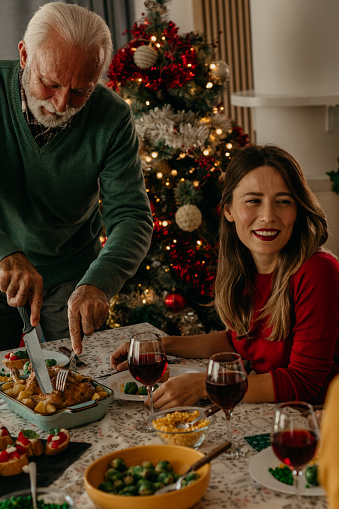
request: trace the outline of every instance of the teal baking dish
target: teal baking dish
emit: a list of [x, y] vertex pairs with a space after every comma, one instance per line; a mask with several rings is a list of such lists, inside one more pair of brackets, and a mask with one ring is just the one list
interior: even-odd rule
[[[95, 400], [91, 400], [87, 402], [61, 409], [49, 414], [40, 414], [32, 410], [16, 399], [6, 394], [2, 390], [2, 385], [6, 382], [0, 383], [0, 398], [6, 402], [10, 410], [37, 426], [43, 431], [48, 431], [55, 428], [61, 428], [68, 429], [95, 421], [100, 420], [105, 414], [109, 405], [114, 401], [114, 394], [112, 390], [101, 383], [91, 380], [92, 384], [96, 387], [98, 385], [104, 389], [107, 393], [106, 397]], [[20, 378], [28, 378], [23, 376]]]

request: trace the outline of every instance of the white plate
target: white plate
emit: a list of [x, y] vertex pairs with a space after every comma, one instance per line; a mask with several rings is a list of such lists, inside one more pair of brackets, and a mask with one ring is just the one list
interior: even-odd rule
[[[128, 382], [136, 382], [138, 386], [143, 386], [133, 378], [128, 370], [113, 375], [105, 380], [105, 385], [111, 388], [114, 392], [114, 396], [119, 399], [133, 401], [144, 401], [148, 397], [143, 395], [131, 395], [123, 393], [123, 385]], [[206, 368], [192, 365], [175, 365], [169, 364], [170, 374], [170, 378], [176, 376], [187, 373], [196, 373], [206, 371]]]
[[42, 349], [43, 353], [45, 359], [55, 359], [57, 364], [58, 365], [62, 365], [68, 362], [69, 358], [66, 355], [59, 352]]
[[[282, 463], [275, 455], [271, 447], [268, 447], [253, 457], [249, 465], [249, 471], [253, 479], [267, 488], [286, 494], [295, 494], [294, 486], [287, 485], [277, 480], [268, 470], [270, 467], [274, 469]], [[312, 487], [306, 488], [305, 486], [307, 483], [303, 474], [300, 479], [301, 487], [300, 493], [304, 496], [325, 496], [325, 493], [322, 487]]]

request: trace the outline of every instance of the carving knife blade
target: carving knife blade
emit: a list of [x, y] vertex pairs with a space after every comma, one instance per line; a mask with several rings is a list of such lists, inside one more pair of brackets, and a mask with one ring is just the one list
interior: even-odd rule
[[33, 368], [35, 374], [40, 387], [43, 393], [46, 394], [52, 393], [53, 389], [49, 374], [47, 369], [40, 342], [35, 328], [30, 323], [29, 314], [25, 306], [19, 306], [18, 310], [23, 321], [24, 325], [23, 331], [24, 335], [23, 339], [29, 355]]

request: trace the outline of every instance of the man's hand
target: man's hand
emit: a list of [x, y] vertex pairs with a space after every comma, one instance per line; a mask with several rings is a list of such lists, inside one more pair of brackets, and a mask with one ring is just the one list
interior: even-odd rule
[[81, 285], [71, 295], [68, 302], [68, 316], [70, 337], [72, 342], [72, 347], [76, 354], [80, 354], [82, 350], [81, 342], [83, 334], [90, 335], [104, 323], [107, 317], [109, 310], [109, 302], [105, 293], [100, 289], [91, 285]]
[[42, 304], [43, 292], [43, 281], [42, 277], [36, 270], [23, 253], [15, 253], [6, 257], [0, 261], [0, 290], [7, 294], [7, 304], [13, 307], [23, 306], [29, 299], [31, 310], [31, 315], [30, 320], [33, 327], [38, 326], [40, 319], [40, 312]]

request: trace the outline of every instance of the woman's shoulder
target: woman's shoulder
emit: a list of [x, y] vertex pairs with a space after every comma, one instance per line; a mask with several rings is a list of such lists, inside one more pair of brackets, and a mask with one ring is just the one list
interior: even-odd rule
[[339, 261], [331, 252], [323, 250], [325, 251], [318, 251], [314, 254], [307, 260], [303, 263], [296, 273], [292, 277], [291, 279], [300, 280], [308, 276], [313, 279], [325, 278], [328, 283], [330, 281], [334, 283], [336, 280], [339, 284]]

